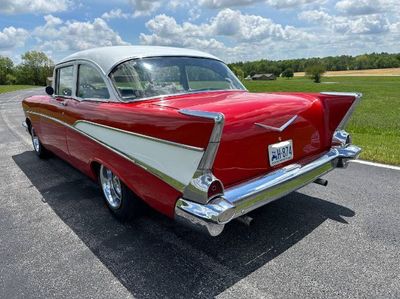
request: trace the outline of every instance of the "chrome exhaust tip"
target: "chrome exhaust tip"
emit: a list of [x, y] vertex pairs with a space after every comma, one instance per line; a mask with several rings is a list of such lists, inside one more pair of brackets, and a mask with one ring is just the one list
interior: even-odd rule
[[328, 184], [328, 180], [320, 178], [316, 178], [318, 179], [314, 180], [314, 183], [321, 185], [326, 187]]

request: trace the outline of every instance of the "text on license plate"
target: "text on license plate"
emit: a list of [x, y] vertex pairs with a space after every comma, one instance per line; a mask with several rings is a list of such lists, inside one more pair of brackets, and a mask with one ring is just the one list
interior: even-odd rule
[[293, 159], [293, 144], [292, 140], [288, 140], [278, 143], [269, 145], [268, 147], [269, 161], [271, 166], [275, 166], [276, 165], [292, 159]]

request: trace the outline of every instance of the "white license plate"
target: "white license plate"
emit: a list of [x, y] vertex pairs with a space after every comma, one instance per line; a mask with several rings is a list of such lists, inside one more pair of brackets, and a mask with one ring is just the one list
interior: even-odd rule
[[293, 159], [293, 144], [292, 140], [288, 140], [278, 143], [269, 145], [268, 147], [269, 161], [271, 166], [275, 166], [276, 165], [290, 160]]

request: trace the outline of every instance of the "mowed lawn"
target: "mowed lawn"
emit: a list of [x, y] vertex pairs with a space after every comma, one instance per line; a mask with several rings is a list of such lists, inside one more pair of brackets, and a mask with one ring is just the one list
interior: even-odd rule
[[0, 85], [0, 94], [8, 92], [16, 91], [18, 90], [32, 88], [36, 87], [38, 86], [24, 85]]
[[400, 77], [348, 77], [330, 77], [324, 78], [321, 84], [317, 84], [308, 79], [304, 78], [283, 79], [279, 78], [275, 81], [245, 81], [244, 83], [250, 91], [259, 92], [291, 91], [308, 92], [334, 91], [347, 92], [359, 92], [363, 93], [363, 98], [352, 117], [347, 127], [347, 131], [353, 134], [353, 143], [363, 147], [363, 152], [361, 155], [361, 159], [396, 165], [400, 165]]

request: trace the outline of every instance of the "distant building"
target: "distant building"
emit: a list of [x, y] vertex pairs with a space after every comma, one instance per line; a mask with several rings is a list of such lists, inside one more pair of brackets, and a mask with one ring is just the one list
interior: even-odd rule
[[251, 77], [253, 81], [254, 80], [276, 80], [276, 76], [275, 75], [271, 73], [272, 74], [256, 74]]
[[246, 80], [252, 80], [252, 78], [249, 74], [245, 79]]

